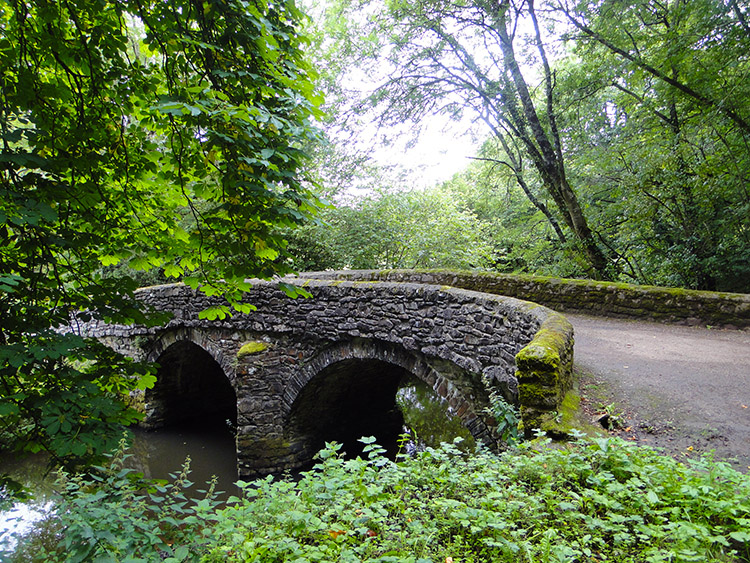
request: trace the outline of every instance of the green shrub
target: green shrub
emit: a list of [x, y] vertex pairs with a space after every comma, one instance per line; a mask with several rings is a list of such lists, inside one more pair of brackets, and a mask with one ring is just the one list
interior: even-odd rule
[[368, 442], [366, 459], [343, 460], [336, 445], [330, 445], [321, 454], [321, 463], [298, 482], [267, 480], [243, 484], [244, 498], [218, 513], [216, 542], [205, 561], [378, 561], [478, 561], [610, 561], [633, 562], [683, 561], [727, 561], [750, 554], [750, 480], [724, 463], [703, 459], [688, 467], [645, 448], [610, 438], [556, 447], [525, 444], [499, 457], [483, 451], [468, 455], [450, 444], [395, 463], [384, 458], [380, 448]]
[[330, 444], [319, 454], [320, 462], [297, 480], [268, 478], [240, 484], [243, 498], [231, 497], [228, 506], [217, 510], [210, 488], [203, 501], [186, 501], [187, 466], [171, 485], [150, 483], [122, 468], [122, 453], [115, 454], [110, 467], [95, 478], [66, 478], [66, 491], [57, 512], [63, 540], [57, 549], [42, 553], [39, 561], [81, 561], [330, 562], [563, 562], [625, 562], [750, 561], [750, 478], [724, 464], [705, 457], [685, 465], [645, 447], [635, 446], [616, 438], [582, 440], [562, 445], [543, 440], [524, 443], [500, 456], [481, 450], [467, 454], [452, 443], [428, 449], [416, 456], [390, 461], [372, 438], [364, 438], [364, 458], [344, 459], [337, 444]]

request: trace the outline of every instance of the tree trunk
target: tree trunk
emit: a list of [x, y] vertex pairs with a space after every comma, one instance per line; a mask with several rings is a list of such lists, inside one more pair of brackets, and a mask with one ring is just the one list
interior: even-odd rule
[[500, 118], [508, 121], [515, 134], [520, 136], [542, 180], [543, 185], [555, 202], [565, 222], [581, 245], [585, 257], [593, 271], [592, 276], [598, 279], [609, 279], [611, 275], [609, 271], [609, 261], [597, 243], [579, 203], [575, 192], [567, 181], [560, 140], [557, 132], [552, 89], [552, 75], [539, 37], [538, 26], [533, 11], [533, 2], [529, 2], [529, 8], [534, 23], [537, 28], [537, 45], [544, 63], [544, 68], [547, 87], [545, 94], [549, 121], [552, 125], [550, 138], [537, 112], [529, 89], [516, 59], [512, 40], [507, 30], [508, 21], [507, 8], [495, 11], [496, 30], [500, 39], [505, 67], [511, 78], [510, 84], [518, 97], [521, 107], [517, 108], [511, 107], [507, 99], [500, 101], [508, 115]]

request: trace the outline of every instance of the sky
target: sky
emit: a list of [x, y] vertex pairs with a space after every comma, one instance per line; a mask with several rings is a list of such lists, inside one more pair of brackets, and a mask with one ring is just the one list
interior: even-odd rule
[[397, 163], [403, 170], [412, 187], [424, 189], [451, 179], [454, 175], [467, 167], [479, 149], [480, 142], [476, 140], [478, 131], [476, 125], [467, 122], [452, 123], [444, 116], [429, 116], [422, 124], [424, 129], [412, 147], [407, 146], [407, 138], [403, 137], [389, 146], [379, 146], [375, 148], [373, 156], [375, 160], [384, 165]]

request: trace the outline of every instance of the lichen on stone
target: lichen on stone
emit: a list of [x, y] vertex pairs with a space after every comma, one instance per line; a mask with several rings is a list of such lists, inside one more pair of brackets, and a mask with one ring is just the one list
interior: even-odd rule
[[251, 341], [244, 344], [239, 350], [237, 354], [237, 358], [240, 359], [246, 356], [257, 354], [264, 351], [269, 347], [268, 343], [257, 341]]

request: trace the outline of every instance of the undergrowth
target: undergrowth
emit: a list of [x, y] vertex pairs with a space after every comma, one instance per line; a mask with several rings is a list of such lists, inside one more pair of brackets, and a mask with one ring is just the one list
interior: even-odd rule
[[483, 451], [467, 454], [452, 443], [392, 462], [372, 439], [365, 439], [364, 458], [343, 459], [336, 444], [329, 444], [319, 455], [319, 465], [296, 481], [270, 478], [241, 484], [242, 498], [231, 498], [226, 508], [214, 509], [210, 492], [205, 500], [190, 503], [178, 492], [185, 483], [185, 474], [170, 486], [144, 491], [144, 483], [120, 467], [100, 482], [106, 486], [88, 491], [93, 483], [69, 479], [67, 496], [56, 516], [65, 532], [61, 543], [43, 560], [94, 560], [98, 561], [313, 562], [583, 562], [750, 561], [750, 478], [732, 469], [728, 464], [704, 458], [685, 465], [645, 447], [634, 446], [616, 438], [584, 439], [562, 446], [543, 441], [523, 444], [499, 456]]

